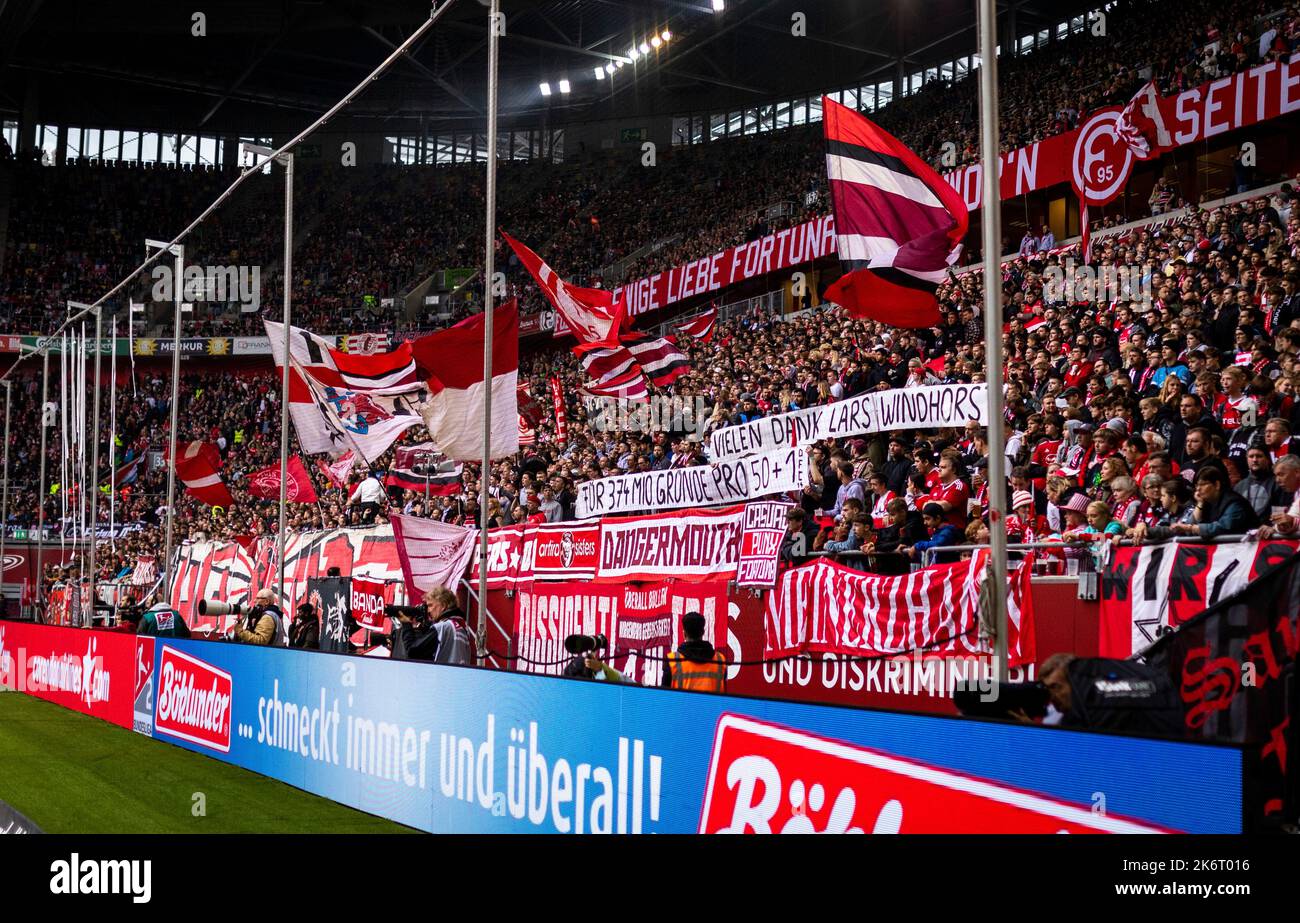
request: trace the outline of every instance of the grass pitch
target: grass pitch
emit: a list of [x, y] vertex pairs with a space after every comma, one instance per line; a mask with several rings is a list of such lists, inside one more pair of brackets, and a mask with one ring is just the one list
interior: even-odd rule
[[[381, 833], [414, 832], [409, 828], [320, 798], [274, 780], [19, 693], [0, 692], [0, 797], [48, 833]], [[205, 816], [195, 816], [196, 792], [203, 795]]]

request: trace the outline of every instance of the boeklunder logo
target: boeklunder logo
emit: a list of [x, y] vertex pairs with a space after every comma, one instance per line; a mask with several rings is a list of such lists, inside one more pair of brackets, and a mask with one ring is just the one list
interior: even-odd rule
[[163, 649], [159, 666], [159, 680], [156, 704], [155, 730], [223, 753], [229, 753], [231, 742], [232, 683], [230, 674], [169, 646]]

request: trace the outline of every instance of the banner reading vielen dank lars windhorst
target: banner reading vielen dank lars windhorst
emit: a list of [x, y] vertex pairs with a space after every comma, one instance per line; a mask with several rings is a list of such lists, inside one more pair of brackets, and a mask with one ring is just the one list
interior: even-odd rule
[[941, 385], [871, 392], [827, 405], [803, 409], [717, 430], [710, 436], [710, 456], [715, 460], [730, 459], [792, 445], [804, 446], [826, 438], [839, 438], [897, 430], [961, 426], [971, 420], [987, 423], [987, 384]]
[[576, 513], [580, 519], [597, 516], [645, 510], [662, 510], [746, 501], [772, 494], [801, 489], [809, 483], [808, 459], [805, 448], [793, 446], [710, 464], [619, 476], [584, 482], [579, 486]]

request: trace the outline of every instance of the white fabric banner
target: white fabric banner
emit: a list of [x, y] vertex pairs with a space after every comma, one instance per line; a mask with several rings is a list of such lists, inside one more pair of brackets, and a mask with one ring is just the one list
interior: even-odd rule
[[576, 515], [580, 518], [632, 512], [740, 502], [803, 488], [809, 484], [809, 465], [806, 451], [801, 447], [783, 447], [760, 454], [704, 465], [604, 478], [579, 484]]
[[710, 457], [717, 461], [768, 452], [782, 446], [805, 446], [820, 440], [899, 430], [962, 426], [971, 419], [987, 424], [987, 384], [940, 385], [870, 392], [830, 404], [803, 409], [717, 430], [710, 436]]

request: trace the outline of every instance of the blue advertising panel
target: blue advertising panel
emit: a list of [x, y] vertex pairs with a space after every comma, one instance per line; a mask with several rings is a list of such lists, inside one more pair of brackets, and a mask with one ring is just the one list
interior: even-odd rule
[[997, 723], [680, 692], [503, 672], [203, 642], [158, 639], [155, 652], [154, 737], [231, 762], [342, 803], [428, 831], [497, 833], [872, 832], [1241, 832], [1242, 755], [1240, 749]]

